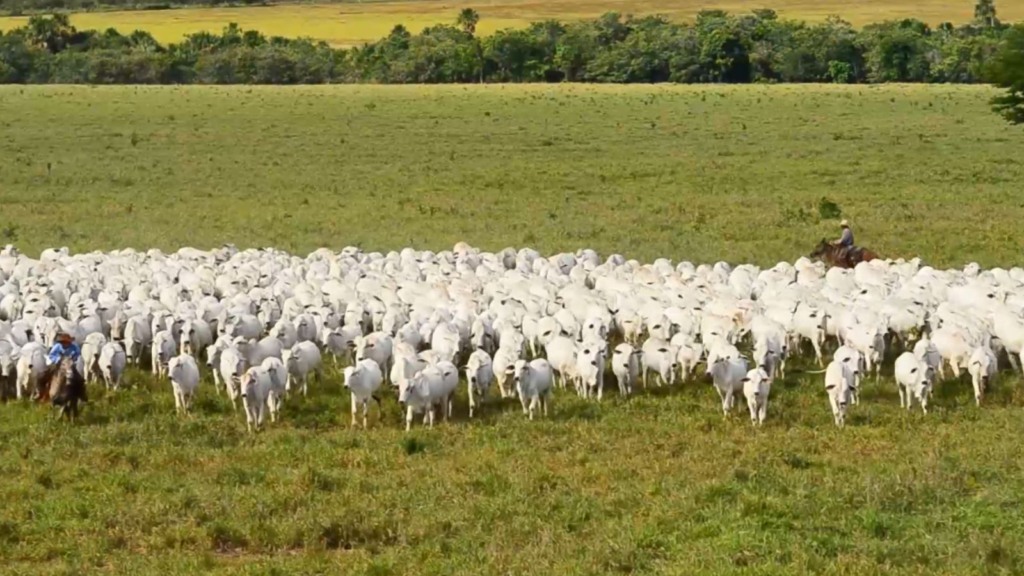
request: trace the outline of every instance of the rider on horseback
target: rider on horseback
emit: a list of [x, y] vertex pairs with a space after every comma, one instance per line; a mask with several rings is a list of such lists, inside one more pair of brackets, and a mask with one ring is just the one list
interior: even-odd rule
[[846, 260], [850, 252], [854, 246], [854, 238], [848, 220], [844, 219], [840, 223], [842, 230], [841, 238], [832, 242], [833, 246], [838, 246], [842, 249], [839, 255], [841, 259]]
[[76, 377], [81, 376], [78, 372], [77, 365], [81, 352], [79, 347], [68, 333], [62, 331], [58, 333], [56, 342], [50, 350], [47, 356], [47, 369], [44, 373], [44, 381], [48, 381], [57, 370], [63, 358], [69, 356], [75, 362], [74, 371]]

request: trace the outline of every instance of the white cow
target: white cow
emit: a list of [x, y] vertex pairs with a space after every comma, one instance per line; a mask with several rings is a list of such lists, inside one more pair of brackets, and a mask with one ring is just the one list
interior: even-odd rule
[[271, 376], [268, 371], [261, 366], [257, 366], [248, 369], [241, 377], [240, 384], [240, 393], [246, 416], [247, 430], [251, 432], [259, 430], [262, 425], [267, 409], [268, 402], [272, 385]]
[[354, 354], [356, 338], [362, 335], [360, 326], [344, 326], [332, 329], [327, 327], [323, 328], [322, 343], [326, 351], [330, 353], [333, 358], [334, 364], [337, 364], [339, 357], [344, 356], [352, 364]]
[[515, 394], [513, 372], [514, 364], [520, 357], [520, 352], [512, 347], [502, 344], [496, 352], [493, 358], [492, 364], [502, 398], [512, 398]]
[[727, 416], [735, 404], [735, 395], [742, 393], [744, 386], [744, 379], [747, 375], [748, 371], [747, 361], [742, 358], [718, 358], [714, 363], [709, 365], [706, 372], [706, 376], [710, 377], [720, 397], [722, 404], [723, 414]]
[[913, 352], [917, 357], [923, 361], [932, 369], [934, 374], [942, 374], [942, 356], [936, 346], [927, 335], [921, 337], [914, 345]]
[[267, 405], [270, 415], [271, 423], [276, 422], [279, 418], [280, 409], [286, 394], [287, 370], [282, 361], [274, 356], [263, 360], [260, 366], [269, 373], [271, 385], [267, 400]]
[[171, 358], [167, 364], [167, 373], [170, 379], [175, 400], [176, 411], [187, 415], [190, 411], [192, 401], [200, 380], [200, 373], [195, 359], [189, 355], [185, 354]]
[[850, 392], [850, 397], [852, 405], [857, 405], [859, 402], [859, 394], [861, 382], [861, 375], [864, 369], [864, 357], [859, 351], [849, 346], [843, 345], [838, 348], [833, 356], [833, 360], [840, 362], [847, 366], [854, 374], [854, 382]]
[[643, 382], [646, 389], [648, 380], [648, 371], [655, 371], [659, 376], [658, 385], [667, 385], [672, 383], [672, 374], [679, 366], [677, 359], [678, 351], [668, 341], [658, 338], [650, 338], [643, 343], [641, 350], [641, 367]]
[[152, 343], [153, 338], [150, 323], [146, 321], [145, 317], [141, 315], [137, 315], [128, 318], [125, 323], [124, 336], [124, 344], [126, 357], [131, 364], [138, 365], [145, 350], [149, 349]]
[[870, 326], [858, 325], [848, 328], [845, 332], [846, 340], [845, 344], [857, 350], [862, 354], [865, 363], [864, 370], [865, 375], [871, 371], [878, 379], [878, 372], [884, 353], [885, 344], [882, 333], [876, 328]]
[[912, 406], [914, 398], [918, 401], [924, 414], [927, 414], [927, 405], [932, 386], [933, 374], [930, 367], [912, 352], [905, 352], [896, 359], [894, 370], [894, 374], [900, 397], [901, 407], [905, 407], [909, 411]]
[[[965, 331], [953, 326], [948, 327], [944, 326], [936, 330], [931, 334], [930, 339], [943, 360], [949, 364], [954, 376], [959, 377], [963, 366], [967, 365], [971, 354], [976, 345], [972, 345], [971, 339]], [[940, 377], [944, 377], [944, 370], [940, 362]]]
[[175, 346], [172, 334], [169, 330], [160, 330], [154, 335], [151, 347], [151, 353], [152, 375], [162, 378], [168, 375], [169, 363], [174, 355], [175, 350]]
[[413, 417], [416, 412], [424, 411], [424, 423], [432, 428], [435, 420], [435, 413], [434, 409], [436, 405], [442, 406], [446, 405], [452, 391], [448, 389], [443, 371], [436, 366], [429, 366], [413, 376], [399, 395], [399, 402], [406, 407], [406, 431], [410, 430]]
[[613, 353], [612, 360], [612, 370], [617, 379], [620, 395], [624, 397], [631, 395], [639, 377], [639, 357], [642, 352], [634, 348], [631, 344], [624, 342], [616, 347]]
[[39, 343], [31, 342], [21, 347], [16, 364], [16, 399], [21, 399], [25, 393], [34, 397], [38, 390], [39, 380], [47, 366], [46, 350]]
[[312, 341], [305, 341], [297, 343], [292, 349], [283, 350], [282, 361], [288, 369], [288, 380], [285, 389], [290, 392], [292, 380], [296, 379], [301, 382], [303, 396], [307, 396], [308, 377], [310, 373], [316, 374], [318, 384], [322, 382], [321, 357], [320, 351]]
[[577, 346], [576, 363], [575, 373], [578, 379], [578, 391], [582, 397], [587, 398], [594, 396], [600, 401], [603, 397], [604, 373], [606, 354], [606, 344], [604, 340], [589, 339]]
[[558, 377], [557, 383], [563, 388], [567, 387], [570, 380], [576, 381], [576, 343], [568, 337], [559, 335], [551, 339], [545, 346], [545, 355], [550, 365]]
[[514, 368], [514, 376], [517, 390], [524, 414], [528, 414], [530, 421], [534, 418], [535, 411], [539, 408], [547, 418], [550, 401], [550, 397], [553, 381], [553, 372], [550, 364], [546, 359], [539, 358], [529, 362], [522, 360], [517, 361]]
[[494, 379], [494, 370], [492, 358], [483, 348], [477, 348], [470, 356], [466, 366], [467, 392], [469, 407], [469, 417], [472, 418], [477, 404], [481, 404], [487, 396]]
[[826, 367], [825, 378], [825, 387], [829, 397], [830, 404], [836, 425], [840, 427], [844, 427], [847, 409], [852, 399], [855, 377], [859, 371], [854, 370], [841, 361], [834, 360]]
[[4, 339], [0, 339], [0, 389], [6, 389], [9, 382], [13, 383], [16, 376], [16, 368], [17, 358], [16, 353], [17, 349], [13, 343]]
[[106, 338], [103, 334], [97, 333], [92, 333], [87, 336], [81, 347], [81, 356], [83, 367], [83, 376], [87, 383], [92, 383], [99, 379], [102, 375], [99, 363], [101, 350], [107, 342]]
[[181, 343], [181, 354], [187, 353], [197, 357], [213, 342], [212, 332], [208, 323], [200, 319], [191, 319], [186, 321], [182, 324], [180, 333]]
[[356, 351], [356, 361], [367, 359], [372, 359], [377, 363], [381, 370], [382, 374], [388, 374], [392, 361], [393, 339], [389, 334], [382, 332], [375, 332], [365, 336], [360, 336], [355, 339]]
[[997, 360], [995, 355], [989, 347], [985, 346], [979, 346], [974, 350], [969, 359], [968, 370], [971, 375], [975, 395], [976, 403], [979, 407], [985, 392], [995, 378], [997, 373]]
[[106, 386], [108, 390], [119, 390], [122, 377], [127, 364], [127, 358], [124, 350], [120, 343], [114, 342], [108, 342], [102, 348], [98, 360], [99, 368]]
[[356, 415], [360, 403], [363, 409], [363, 429], [367, 428], [368, 402], [371, 398], [377, 402], [379, 413], [381, 409], [381, 401], [377, 393], [383, 381], [383, 376], [377, 363], [371, 359], [364, 359], [344, 369], [344, 385], [351, 393], [351, 426], [356, 427]]
[[749, 371], [743, 381], [743, 393], [746, 399], [750, 413], [751, 420], [754, 425], [762, 425], [766, 417], [767, 408], [771, 385], [771, 380], [766, 371], [759, 367]]
[[[240, 389], [240, 379], [246, 370], [248, 365], [242, 353], [235, 346], [230, 346], [221, 352], [219, 360], [219, 364], [216, 369], [219, 374], [233, 409], [237, 408], [236, 402]], [[220, 388], [216, 388], [219, 395]]]
[[696, 373], [696, 369], [704, 353], [704, 348], [701, 344], [692, 342], [681, 342], [674, 336], [671, 343], [677, 347], [677, 353], [676, 358], [679, 369], [679, 375], [680, 381], [685, 381]]

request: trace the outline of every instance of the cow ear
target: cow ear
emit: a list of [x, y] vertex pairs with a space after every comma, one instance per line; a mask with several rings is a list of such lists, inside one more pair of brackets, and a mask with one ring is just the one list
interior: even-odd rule
[[750, 380], [750, 378], [748, 377], [744, 377], [742, 380], [742, 382], [749, 382]]
[[912, 368], [914, 369], [911, 369], [910, 373], [913, 374], [917, 372], [917, 368]]

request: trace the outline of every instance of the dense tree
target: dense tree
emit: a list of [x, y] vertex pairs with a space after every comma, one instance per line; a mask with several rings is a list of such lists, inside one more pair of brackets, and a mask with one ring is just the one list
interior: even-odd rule
[[483, 84], [484, 78], [484, 52], [482, 44], [476, 36], [476, 28], [480, 18], [479, 14], [472, 8], [464, 8], [460, 12], [455, 22], [471, 40], [474, 47], [477, 58], [477, 63], [479, 74], [479, 82]]
[[1024, 123], [1024, 24], [1018, 24], [1009, 30], [1002, 45], [994, 57], [989, 68], [989, 77], [992, 83], [1007, 90], [1006, 94], [993, 100], [994, 109], [1001, 114], [1009, 121], [1016, 124]]
[[890, 22], [866, 27], [862, 35], [870, 79], [877, 82], [922, 82], [928, 79], [932, 57], [932, 48], [928, 41], [929, 27], [921, 21], [909, 20]]
[[624, 17], [615, 12], [569, 24], [546, 21], [484, 37], [478, 34], [479, 14], [470, 8], [459, 12], [451, 25], [431, 26], [416, 34], [399, 25], [381, 40], [349, 49], [336, 49], [314, 40], [271, 37], [230, 23], [218, 33], [199, 32], [164, 47], [143, 30], [124, 35], [115, 30], [76, 30], [65, 16], [34, 16], [26, 26], [0, 35], [0, 82], [151, 83], [264, 83], [273, 84], [351, 82], [404, 83], [573, 81], [578, 82], [839, 82], [980, 82], [986, 71], [1010, 92], [996, 103], [1008, 117], [1019, 117], [1021, 92], [1016, 75], [1022, 50], [1021, 31], [997, 23], [992, 5], [979, 3], [979, 14], [993, 17], [959, 27], [944, 23], [933, 31], [923, 22], [910, 19], [879, 23], [858, 30], [836, 17], [815, 24], [783, 19], [768, 8], [736, 16], [717, 9], [700, 12], [693, 23], [677, 23], [660, 16]]
[[999, 24], [994, 0], [977, 0], [974, 11], [974, 23], [980, 27], [989, 28], [997, 27]]
[[44, 48], [51, 53], [57, 53], [68, 47], [77, 31], [71, 25], [67, 14], [55, 14], [49, 17], [41, 16], [32, 16], [27, 23], [25, 37], [29, 42], [38, 47]]

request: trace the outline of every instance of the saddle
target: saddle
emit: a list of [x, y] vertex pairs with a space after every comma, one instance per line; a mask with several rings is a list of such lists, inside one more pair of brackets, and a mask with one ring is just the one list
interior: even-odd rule
[[87, 402], [84, 377], [78, 372], [77, 368], [72, 367], [70, 380], [60, 373], [62, 362], [47, 367], [39, 379], [39, 391], [37, 395], [37, 400], [44, 402], [48, 401], [57, 406], [63, 406], [71, 396]]
[[863, 256], [863, 248], [855, 245], [848, 248], [842, 253], [845, 260], [852, 265], [861, 261]]

